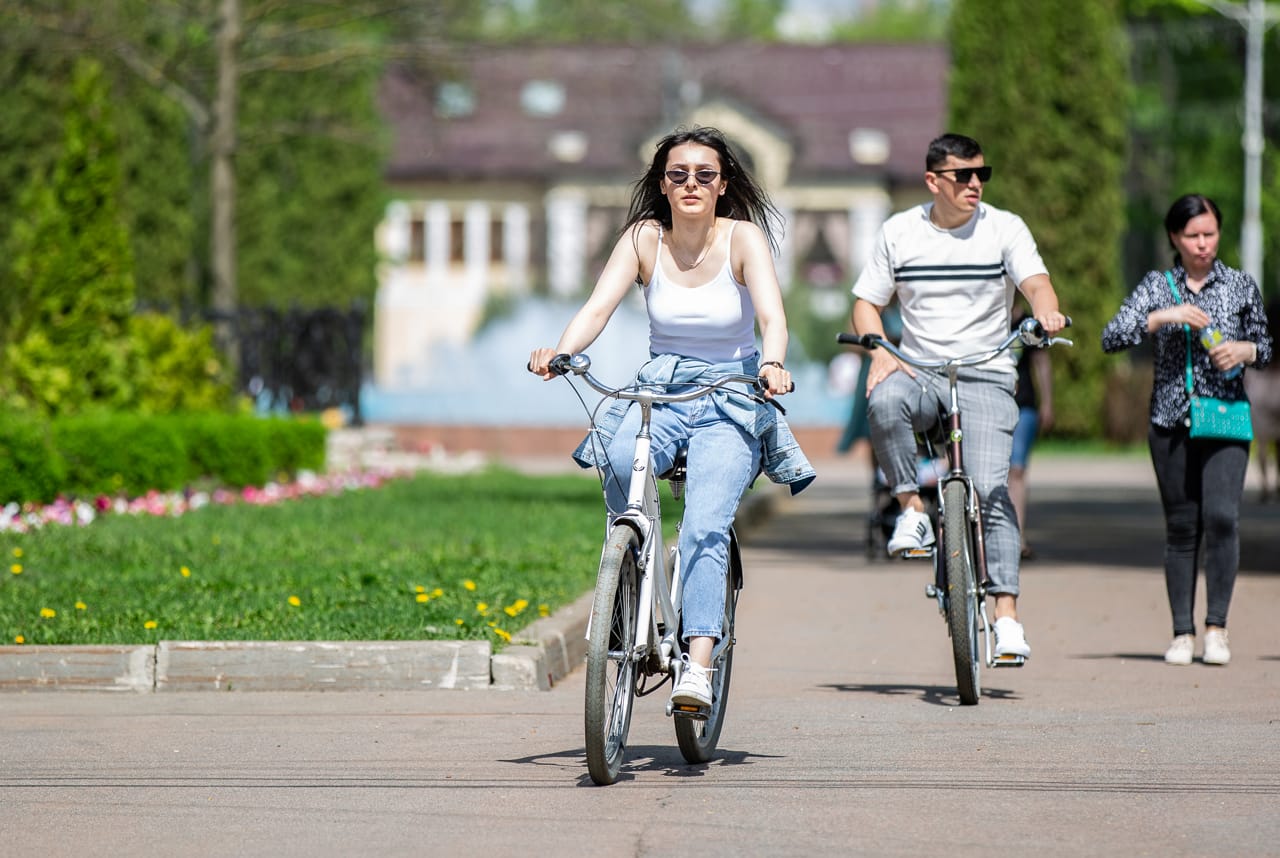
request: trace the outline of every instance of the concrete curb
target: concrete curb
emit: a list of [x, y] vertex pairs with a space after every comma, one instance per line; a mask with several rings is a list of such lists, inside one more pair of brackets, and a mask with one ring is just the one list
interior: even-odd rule
[[[510, 645], [494, 654], [488, 641], [372, 641], [366, 642], [162, 641], [154, 645], [91, 646], [0, 646], [0, 692], [70, 690], [141, 693], [171, 691], [290, 690], [548, 690], [582, 664], [586, 653], [586, 631], [594, 596], [590, 591], [571, 604], [516, 633]], [[782, 488], [768, 483], [745, 495], [734, 524], [740, 537], [767, 519]]]

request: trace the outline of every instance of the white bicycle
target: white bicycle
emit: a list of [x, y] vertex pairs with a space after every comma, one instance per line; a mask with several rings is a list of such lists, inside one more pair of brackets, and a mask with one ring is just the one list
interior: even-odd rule
[[[669, 548], [664, 538], [658, 479], [668, 479], [674, 497], [682, 498], [685, 474], [683, 453], [668, 474], [657, 475], [651, 453], [650, 423], [653, 404], [686, 402], [732, 385], [747, 386], [730, 390], [759, 402], [778, 403], [762, 398], [763, 381], [743, 374], [726, 375], [709, 384], [633, 384], [619, 388], [607, 386], [591, 375], [588, 355], [559, 355], [549, 363], [553, 373], [577, 375], [602, 396], [636, 402], [641, 410], [625, 509], [609, 517], [589, 623], [585, 707], [586, 754], [590, 778], [599, 785], [616, 783], [624, 759], [634, 700], [661, 688], [668, 678], [678, 683], [683, 666], [680, 643], [683, 569], [677, 545]], [[737, 536], [730, 527], [724, 617], [711, 660], [712, 705], [706, 707], [667, 704], [666, 714], [673, 717], [679, 749], [689, 763], [711, 760], [723, 727], [731, 675], [737, 597], [744, 581]]]

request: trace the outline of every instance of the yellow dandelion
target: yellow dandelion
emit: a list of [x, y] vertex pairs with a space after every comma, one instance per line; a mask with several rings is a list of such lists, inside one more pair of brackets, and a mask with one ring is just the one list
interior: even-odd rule
[[474, 581], [467, 579], [469, 580], [464, 580], [463, 585], [464, 589], [471, 591], [476, 591], [476, 585]]
[[522, 611], [526, 609], [529, 604], [528, 600], [524, 599], [517, 599], [515, 603], [513, 603], [517, 611]]
[[156, 629], [158, 625], [157, 621], [153, 620], [148, 620], [144, 622], [144, 628], [149, 630]]
[[430, 600], [430, 596], [425, 593], [418, 593], [415, 598], [418, 603], [425, 603]]
[[13, 556], [16, 558], [21, 558], [23, 555], [23, 549], [19, 547], [15, 547], [12, 551]]
[[492, 621], [491, 621], [487, 624], [490, 628], [494, 628], [496, 629], [498, 624], [496, 620]]
[[539, 616], [544, 617], [549, 616], [550, 612], [550, 607], [546, 604], [540, 604], [538, 607]]
[[15, 644], [25, 644], [25, 637], [19, 634], [15, 636], [14, 640]]
[[517, 616], [520, 612], [514, 605], [510, 605], [503, 608], [504, 613], [511, 617]]
[[52, 618], [56, 617], [56, 611], [53, 609], [45, 607], [40, 609], [40, 616], [43, 618]]
[[444, 591], [440, 588], [436, 588], [432, 590], [430, 595], [434, 598], [439, 598], [444, 595]]
[[476, 612], [484, 614], [488, 609], [488, 604], [484, 602], [477, 602], [476, 605]]
[[82, 601], [77, 601], [74, 606], [76, 610], [87, 610], [87, 605]]
[[455, 620], [455, 624], [459, 626], [465, 625], [464, 624], [464, 620], [460, 618], [456, 618]]
[[510, 642], [512, 637], [510, 633], [500, 628], [495, 628], [494, 633], [505, 642]]
[[414, 588], [416, 593], [421, 594], [426, 594], [426, 589], [423, 585], [419, 585]]
[[23, 573], [23, 568], [21, 564], [16, 563], [11, 565], [10, 569], [11, 573], [15, 575], [19, 575]]
[[290, 595], [287, 600], [289, 605], [296, 607], [300, 607], [301, 601], [299, 597], [295, 595]]
[[182, 566], [180, 570], [180, 574], [184, 577], [191, 577], [191, 570], [186, 566]]

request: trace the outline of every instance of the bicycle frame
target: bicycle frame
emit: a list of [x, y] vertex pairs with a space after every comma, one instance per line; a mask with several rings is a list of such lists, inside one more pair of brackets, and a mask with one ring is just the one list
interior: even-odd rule
[[[737, 374], [725, 375], [712, 384], [691, 383], [696, 389], [683, 393], [660, 392], [656, 386], [618, 389], [602, 384], [589, 373], [590, 359], [581, 353], [569, 359], [565, 369], [581, 377], [596, 391], [606, 396], [634, 401], [641, 407], [641, 423], [637, 432], [625, 510], [609, 516], [608, 529], [621, 522], [635, 530], [642, 541], [636, 570], [639, 574], [637, 636], [631, 660], [639, 665], [646, 675], [673, 674], [673, 679], [679, 681], [680, 645], [679, 639], [683, 583], [683, 569], [678, 549], [669, 553], [662, 530], [661, 506], [652, 454], [651, 418], [654, 404], [684, 402], [703, 396], [728, 384], [743, 383], [758, 388], [759, 380], [751, 376]], [[730, 635], [717, 640], [711, 656], [714, 662], [733, 641]]]
[[[946, 544], [945, 522], [947, 518], [946, 500], [948, 485], [962, 483], [965, 508], [963, 519], [969, 531], [977, 603], [985, 645], [985, 662], [988, 667], [999, 666], [994, 651], [992, 624], [988, 620], [986, 609], [987, 588], [989, 583], [980, 496], [963, 464], [963, 430], [959, 400], [959, 370], [964, 367], [974, 367], [989, 362], [1020, 340], [1027, 347], [1046, 347], [1058, 344], [1073, 345], [1069, 339], [1047, 336], [1035, 318], [1027, 318], [998, 345], [987, 351], [935, 361], [918, 360], [905, 355], [897, 347], [875, 334], [859, 336], [841, 333], [837, 337], [837, 342], [859, 345], [867, 349], [884, 348], [901, 363], [923, 371], [945, 373], [948, 386], [948, 401], [941, 417], [949, 471], [939, 482], [935, 548], [916, 556], [933, 556], [935, 568], [935, 581], [925, 590], [929, 596], [935, 598], [944, 617], [948, 616], [946, 559], [936, 546]], [[927, 449], [933, 448], [927, 432], [925, 439]], [[1021, 657], [1007, 663], [1020, 666]]]

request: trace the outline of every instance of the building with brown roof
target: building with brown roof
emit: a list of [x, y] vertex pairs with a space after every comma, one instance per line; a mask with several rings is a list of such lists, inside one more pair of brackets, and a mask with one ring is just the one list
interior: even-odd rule
[[921, 199], [925, 146], [943, 129], [948, 56], [942, 44], [727, 44], [675, 46], [595, 45], [475, 48], [454, 80], [425, 85], [403, 70], [394, 71], [383, 81], [382, 104], [394, 132], [387, 174], [395, 198], [377, 235], [382, 254], [375, 340], [375, 382], [382, 388], [412, 388], [429, 375], [433, 343], [463, 341], [473, 333], [491, 296], [545, 292], [551, 296], [585, 296], [616, 238], [635, 182], [659, 138], [679, 125], [708, 124], [724, 131], [788, 220], [777, 265], [784, 288], [803, 282], [833, 319], [848, 311], [848, 286], [868, 254], [876, 231], [889, 212]]

